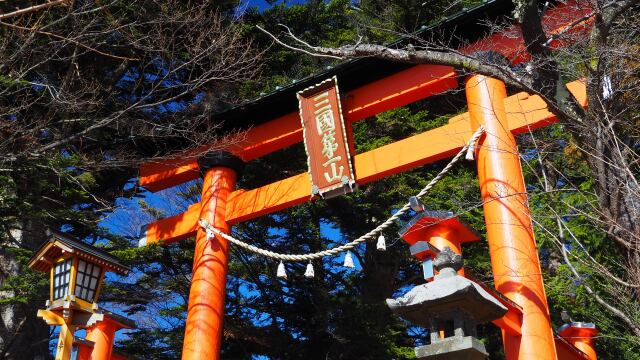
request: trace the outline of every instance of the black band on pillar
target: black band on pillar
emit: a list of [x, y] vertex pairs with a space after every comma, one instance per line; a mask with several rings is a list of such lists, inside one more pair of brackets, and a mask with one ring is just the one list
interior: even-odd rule
[[231, 169], [236, 172], [238, 177], [240, 177], [244, 169], [245, 165], [244, 161], [238, 157], [228, 152], [224, 151], [212, 151], [214, 152], [209, 152], [201, 156], [197, 161], [201, 172], [202, 173], [213, 167], [226, 167]]

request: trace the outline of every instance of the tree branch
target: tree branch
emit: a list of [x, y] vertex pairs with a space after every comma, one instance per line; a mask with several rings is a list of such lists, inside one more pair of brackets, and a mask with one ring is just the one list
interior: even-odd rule
[[59, 35], [50, 32], [39, 30], [32, 28], [24, 27], [0, 21], [0, 25], [1, 25], [18, 30], [31, 32], [67, 41], [72, 43], [78, 46], [86, 49], [101, 55], [121, 60], [127, 60], [136, 61], [140, 59], [135, 58], [125, 57], [107, 53], [104, 52], [82, 43], [76, 40], [72, 39]]
[[[623, 312], [610, 304], [606, 301], [601, 298], [590, 286], [585, 283], [583, 278], [575, 268], [569, 259], [567, 255], [567, 251], [565, 247], [561, 246], [563, 257], [565, 262], [573, 274], [577, 278], [581, 281], [581, 284], [587, 291], [597, 302], [619, 318], [626, 323], [629, 328], [637, 335], [635, 336], [640, 336], [640, 328]], [[559, 231], [562, 231], [562, 225], [560, 220], [558, 220]]]
[[509, 85], [525, 91], [532, 92], [531, 81], [526, 75], [515, 72], [509, 68], [486, 63], [473, 56], [464, 54], [448, 49], [444, 51], [407, 49], [395, 49], [383, 45], [369, 44], [360, 44], [348, 45], [337, 48], [330, 48], [310, 45], [289, 32], [287, 36], [308, 49], [292, 46], [285, 43], [268, 31], [257, 25], [257, 28], [267, 34], [279, 44], [292, 50], [302, 52], [312, 56], [339, 59], [370, 57], [397, 62], [416, 64], [424, 64], [445, 65], [501, 79]]
[[[472, 55], [464, 54], [449, 48], [442, 48], [442, 50], [433, 50], [426, 47], [422, 49], [417, 49], [411, 46], [406, 49], [397, 49], [382, 45], [357, 43], [336, 48], [330, 48], [311, 45], [297, 37], [287, 29], [287, 36], [301, 46], [297, 47], [287, 44], [268, 31], [258, 25], [257, 28], [268, 35], [278, 43], [292, 50], [302, 52], [312, 56], [339, 59], [370, 57], [396, 62], [415, 64], [425, 64], [444, 65], [499, 79], [509, 86], [533, 95], [538, 95], [547, 103], [549, 110], [560, 119], [570, 123], [581, 123], [584, 114], [584, 110], [563, 84], [556, 63], [548, 58], [547, 62], [552, 64], [546, 66], [549, 70], [542, 73], [538, 71], [532, 74], [517, 72], [506, 66], [492, 64]], [[542, 43], [546, 42], [546, 37], [542, 37]]]
[[0, 14], [0, 20], [6, 19], [10, 17], [21, 15], [33, 12], [47, 8], [59, 5], [64, 5], [71, 0], [54, 0], [56, 1], [51, 1], [43, 4], [31, 6], [26, 8], [21, 9], [8, 13]]

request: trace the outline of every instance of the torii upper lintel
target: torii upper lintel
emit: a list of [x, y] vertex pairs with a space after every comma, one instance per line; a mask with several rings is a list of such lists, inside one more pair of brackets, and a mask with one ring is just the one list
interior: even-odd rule
[[[458, 151], [472, 135], [468, 113], [464, 113], [451, 118], [447, 125], [408, 138], [355, 156], [354, 161], [356, 181], [360, 185], [419, 166], [444, 159]], [[231, 194], [226, 216], [227, 222], [231, 225], [281, 210], [304, 202], [310, 199], [311, 189], [307, 173], [302, 173], [252, 190], [236, 190]], [[509, 126], [512, 133], [518, 134], [544, 127], [557, 121], [555, 116], [549, 112], [543, 100], [537, 96], [530, 96], [524, 92], [508, 97], [505, 103], [506, 111], [509, 117]], [[200, 203], [192, 205], [183, 213], [148, 224], [141, 240], [141, 245], [161, 242], [171, 242], [194, 236], [197, 229], [197, 222], [200, 211]], [[584, 82], [576, 81], [566, 85], [569, 90], [583, 106], [586, 106], [586, 91]]]

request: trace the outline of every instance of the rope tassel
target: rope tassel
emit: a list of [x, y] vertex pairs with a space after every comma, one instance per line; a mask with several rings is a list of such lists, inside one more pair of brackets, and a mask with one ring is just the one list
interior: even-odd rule
[[277, 268], [277, 275], [276, 273], [277, 278], [287, 279], [286, 269], [283, 262], [281, 260]]
[[309, 262], [306, 268], [304, 275], [307, 278], [313, 278], [314, 276], [314, 270], [313, 266], [311, 262]]
[[348, 250], [345, 256], [343, 266], [349, 268], [355, 268], [351, 252], [349, 251]]
[[470, 142], [466, 152], [465, 159], [471, 161], [475, 160], [474, 159], [475, 147], [475, 140], [474, 142]]
[[378, 237], [376, 248], [380, 251], [386, 251], [386, 243], [385, 238], [383, 234], [379, 234], [381, 235]]

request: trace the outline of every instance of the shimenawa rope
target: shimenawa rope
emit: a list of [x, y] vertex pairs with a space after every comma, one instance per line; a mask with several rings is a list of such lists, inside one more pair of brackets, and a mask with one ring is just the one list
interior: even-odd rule
[[[410, 205], [407, 202], [400, 210], [395, 213], [385, 221], [372, 230], [356, 239], [346, 244], [330, 249], [314, 253], [306, 254], [283, 254], [259, 248], [235, 238], [215, 228], [209, 224], [203, 219], [199, 219], [199, 224], [206, 232], [208, 238], [213, 238], [216, 234], [232, 243], [256, 254], [267, 257], [283, 261], [309, 261], [328, 256], [336, 255], [342, 252], [349, 251], [359, 244], [373, 238], [388, 227], [410, 209]], [[420, 198], [424, 196], [435, 184], [439, 182], [442, 178], [465, 153], [469, 147], [473, 147], [478, 139], [484, 131], [481, 125], [470, 139], [456, 155], [415, 197]]]

